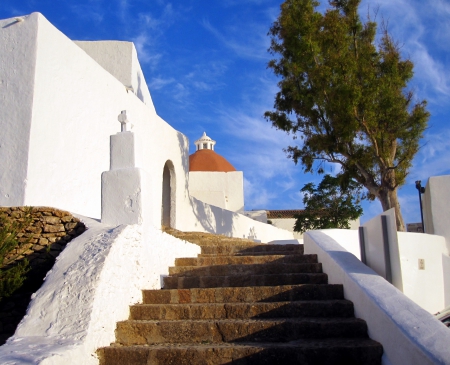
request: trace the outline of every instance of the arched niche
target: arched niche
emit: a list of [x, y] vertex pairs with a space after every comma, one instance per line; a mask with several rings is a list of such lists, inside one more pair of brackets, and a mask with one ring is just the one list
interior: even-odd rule
[[162, 190], [161, 220], [162, 226], [171, 227], [175, 228], [176, 206], [176, 178], [174, 166], [172, 162], [169, 159], [165, 164], [163, 169]]

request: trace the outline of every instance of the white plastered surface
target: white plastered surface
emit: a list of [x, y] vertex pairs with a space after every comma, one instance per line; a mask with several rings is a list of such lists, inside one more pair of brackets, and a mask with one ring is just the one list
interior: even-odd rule
[[328, 276], [330, 284], [343, 284], [345, 298], [353, 302], [355, 310], [355, 316], [363, 319], [367, 322], [369, 336], [383, 345], [384, 353], [382, 359], [383, 365], [421, 365], [450, 364], [450, 331], [430, 314], [421, 308], [397, 289], [362, 263], [353, 255], [344, 249], [325, 231], [307, 231], [304, 236], [305, 254], [317, 254], [325, 272]]
[[115, 341], [114, 333], [116, 322], [128, 318], [130, 305], [141, 301], [143, 289], [161, 289], [161, 276], [168, 275], [168, 267], [174, 265], [175, 257], [194, 257], [201, 251], [199, 246], [177, 239], [151, 227], [144, 231], [142, 226], [135, 225], [129, 226], [108, 227], [90, 219], [82, 218], [89, 229], [82, 235], [71, 241], [58, 258], [53, 268], [48, 274], [42, 287], [34, 296], [25, 317], [19, 325], [15, 334], [6, 344], [0, 347], [0, 363], [4, 365], [23, 364], [57, 365], [64, 364], [82, 365], [99, 364], [95, 352], [99, 347], [106, 346]]

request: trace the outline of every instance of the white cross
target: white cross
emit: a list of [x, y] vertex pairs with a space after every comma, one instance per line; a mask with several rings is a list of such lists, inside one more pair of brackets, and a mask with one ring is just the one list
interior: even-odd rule
[[133, 126], [127, 118], [126, 110], [123, 110], [118, 116], [118, 120], [121, 124], [121, 132], [127, 132], [132, 130]]

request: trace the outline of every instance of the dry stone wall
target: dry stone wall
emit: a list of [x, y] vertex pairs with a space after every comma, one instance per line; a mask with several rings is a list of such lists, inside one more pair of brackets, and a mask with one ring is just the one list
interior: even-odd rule
[[9, 298], [3, 298], [0, 302], [0, 346], [4, 343], [6, 339], [13, 335], [18, 324], [25, 314], [32, 294], [38, 290], [42, 284], [46, 274], [52, 268], [56, 258], [71, 240], [86, 231], [86, 226], [69, 212], [49, 207], [0, 207], [0, 216], [6, 216], [14, 220], [24, 221], [27, 213], [30, 217], [30, 222], [18, 236], [20, 247], [10, 252], [5, 258], [4, 265], [8, 267], [17, 264], [20, 260], [28, 259], [30, 270], [22, 287]]

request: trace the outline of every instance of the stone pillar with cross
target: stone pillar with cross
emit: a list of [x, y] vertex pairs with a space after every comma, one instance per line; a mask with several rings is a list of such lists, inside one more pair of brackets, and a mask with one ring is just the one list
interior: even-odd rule
[[141, 224], [144, 222], [147, 209], [144, 209], [145, 201], [145, 191], [142, 190], [145, 185], [146, 177], [143, 170], [135, 166], [135, 134], [131, 130], [133, 126], [128, 119], [125, 109], [118, 115], [118, 120], [121, 124], [121, 132], [110, 136], [110, 170], [102, 173], [102, 200], [101, 219], [102, 223], [113, 225], [126, 224]]

